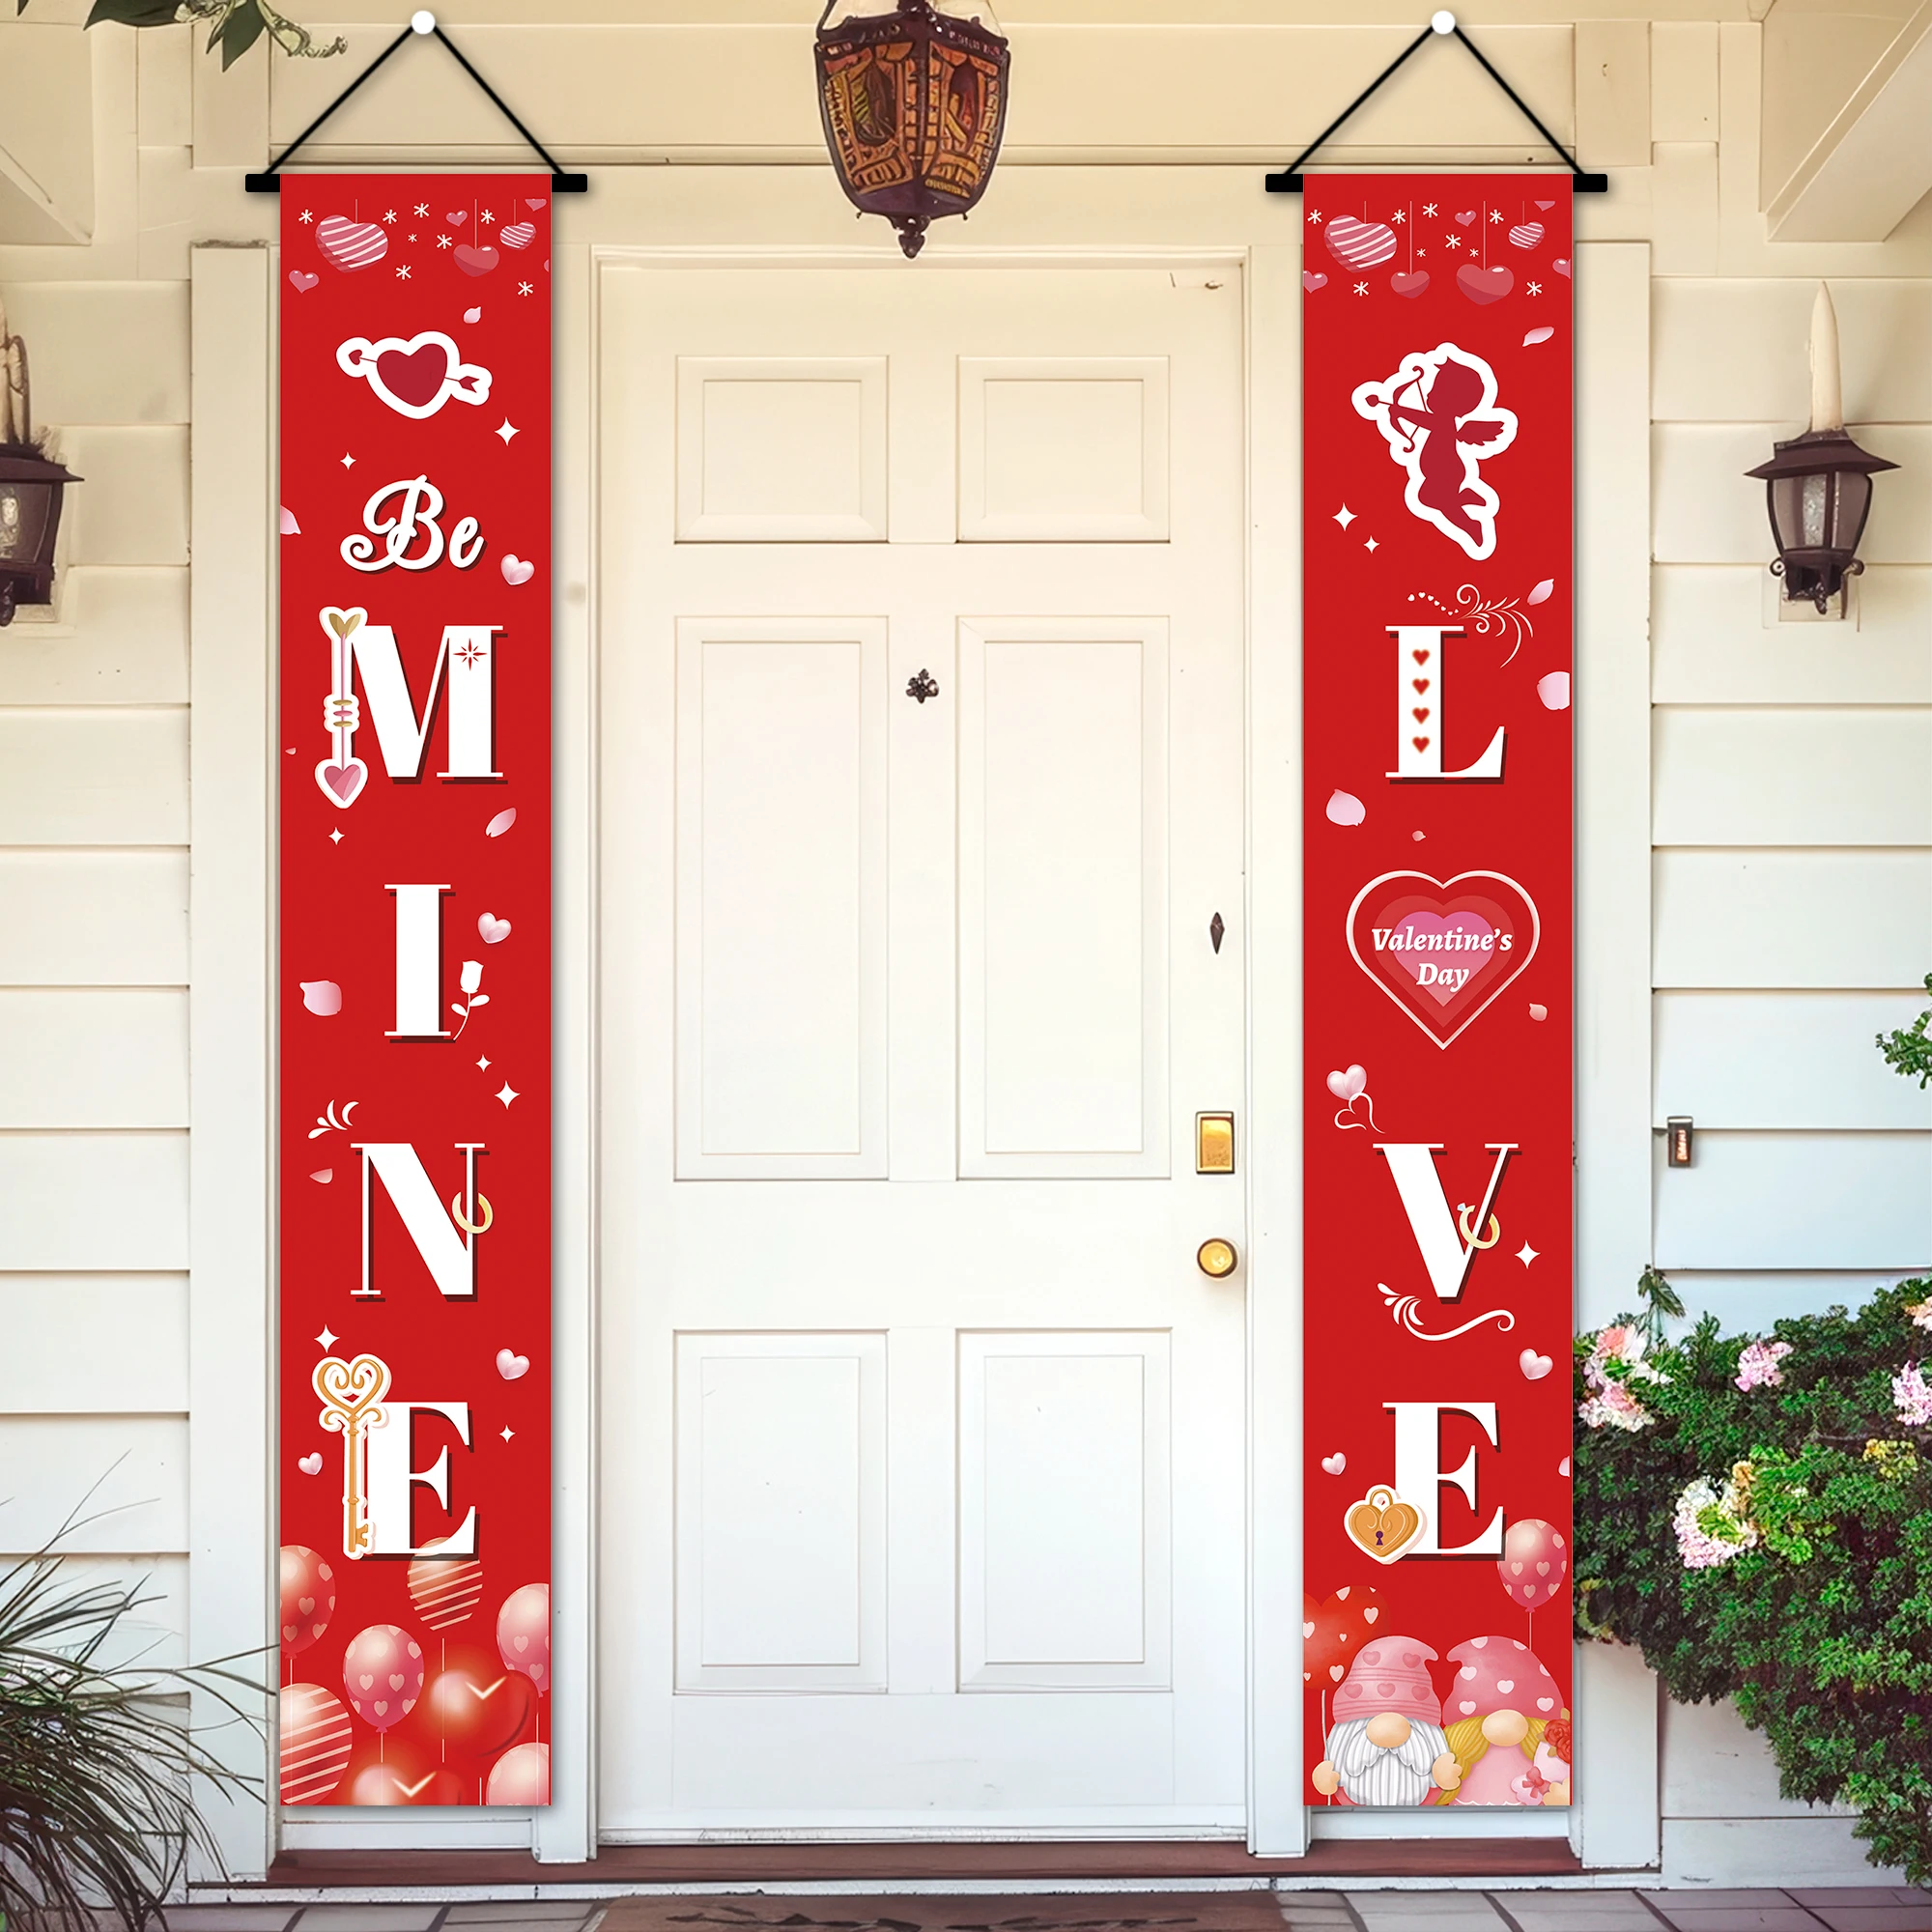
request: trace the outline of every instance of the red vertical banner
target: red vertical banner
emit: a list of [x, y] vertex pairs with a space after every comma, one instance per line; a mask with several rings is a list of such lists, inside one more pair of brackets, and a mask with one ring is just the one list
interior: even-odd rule
[[284, 176], [280, 259], [279, 1400], [281, 1801], [289, 1804], [539, 1804], [549, 1803], [551, 1249], [550, 177]]
[[1563, 1805], [1571, 1800], [1572, 987], [1573, 207], [1567, 178], [1311, 176], [1304, 197], [1305, 1309], [1304, 1675], [1310, 1804]]

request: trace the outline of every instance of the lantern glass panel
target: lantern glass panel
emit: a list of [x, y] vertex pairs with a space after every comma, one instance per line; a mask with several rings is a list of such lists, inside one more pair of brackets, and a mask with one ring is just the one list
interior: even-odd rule
[[0, 481], [0, 562], [30, 565], [42, 560], [41, 549], [57, 486], [39, 481]]

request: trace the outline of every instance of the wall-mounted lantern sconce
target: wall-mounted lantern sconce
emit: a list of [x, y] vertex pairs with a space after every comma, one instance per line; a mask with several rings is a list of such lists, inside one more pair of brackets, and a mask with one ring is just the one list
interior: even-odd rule
[[1007, 105], [1009, 48], [984, 0], [904, 0], [890, 14], [867, 14], [864, 0], [827, 0], [815, 40], [824, 135], [842, 189], [860, 212], [883, 214], [896, 227], [905, 256], [917, 256], [931, 219], [968, 212], [980, 198], [997, 161]]
[[0, 307], [0, 627], [11, 623], [18, 604], [47, 604], [51, 597], [54, 556], [65, 485], [81, 480], [45, 456], [33, 440], [25, 343], [8, 331], [4, 309]]
[[1778, 555], [1769, 569], [1781, 578], [1786, 601], [1810, 600], [1822, 615], [1833, 598], [1842, 599], [1848, 579], [1864, 568], [1856, 554], [1870, 508], [1873, 474], [1898, 466], [1863, 451], [1844, 431], [1836, 317], [1827, 287], [1821, 283], [1813, 309], [1810, 339], [1811, 413], [1809, 430], [1798, 438], [1775, 443], [1772, 459], [1746, 473], [1766, 481], [1769, 516]]

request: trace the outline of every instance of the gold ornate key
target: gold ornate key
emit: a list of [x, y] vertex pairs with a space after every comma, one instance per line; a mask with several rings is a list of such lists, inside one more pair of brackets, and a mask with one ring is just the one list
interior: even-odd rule
[[359, 1559], [369, 1547], [370, 1535], [366, 1491], [366, 1430], [384, 1422], [382, 1403], [390, 1382], [390, 1370], [381, 1358], [363, 1353], [351, 1360], [327, 1355], [315, 1368], [311, 1382], [323, 1405], [321, 1420], [325, 1429], [341, 1433], [345, 1436], [343, 1503], [344, 1509], [343, 1551], [348, 1558]]

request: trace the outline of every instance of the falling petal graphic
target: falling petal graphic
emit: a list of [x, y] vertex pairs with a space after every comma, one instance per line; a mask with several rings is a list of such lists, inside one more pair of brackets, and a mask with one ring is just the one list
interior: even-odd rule
[[1558, 671], [1547, 674], [1538, 681], [1537, 690], [1541, 702], [1550, 711], [1561, 711], [1569, 708], [1571, 701], [1571, 681], [1569, 672]]
[[1526, 347], [1540, 344], [1552, 338], [1555, 332], [1551, 327], [1542, 327], [1529, 330], [1524, 337], [1522, 346]]
[[1336, 789], [1331, 794], [1326, 804], [1325, 814], [1330, 821], [1339, 825], [1351, 827], [1363, 823], [1366, 816], [1365, 807], [1357, 797], [1344, 790]]
[[1554, 580], [1547, 578], [1538, 582], [1524, 598], [1525, 605], [1532, 606], [1544, 602], [1551, 595], [1554, 585]]
[[286, 536], [300, 534], [299, 526], [294, 513], [285, 506], [281, 506], [279, 513], [279, 526], [280, 534]]
[[486, 836], [492, 838], [501, 837], [510, 830], [516, 820], [517, 812], [514, 807], [495, 814], [486, 827]]

